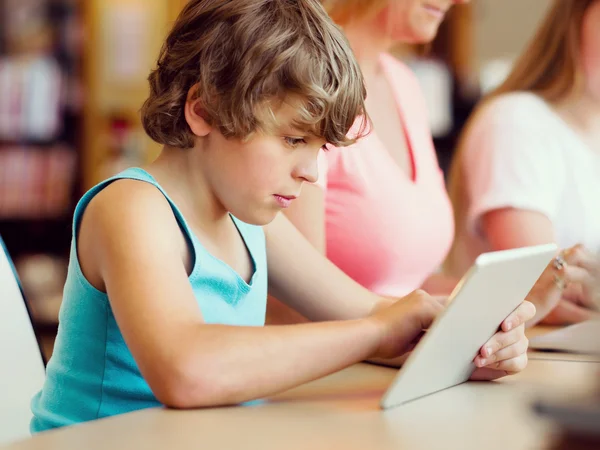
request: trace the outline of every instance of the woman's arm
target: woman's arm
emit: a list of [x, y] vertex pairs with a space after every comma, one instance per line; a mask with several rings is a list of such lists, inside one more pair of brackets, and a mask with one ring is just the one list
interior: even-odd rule
[[[556, 242], [554, 224], [563, 219], [560, 202], [567, 184], [564, 167], [564, 152], [559, 141], [553, 135], [547, 108], [530, 94], [513, 94], [496, 97], [487, 102], [477, 112], [461, 141], [462, 145], [457, 156], [461, 175], [453, 181], [456, 185], [463, 184], [463, 201], [468, 200], [461, 209], [462, 202], [455, 198], [461, 231], [482, 235], [493, 251]], [[550, 265], [527, 298], [537, 306], [537, 314], [530, 326], [543, 319], [563, 301], [560, 283], [555, 283], [555, 276], [562, 276]]]
[[[551, 263], [528, 295], [528, 299], [536, 306], [537, 312], [534, 318], [527, 325], [532, 326], [542, 321], [547, 324], [558, 325], [580, 322], [592, 318], [595, 313], [589, 309], [570, 300], [564, 294], [560, 283], [555, 282], [557, 276], [567, 284], [572, 283], [576, 286], [587, 278], [584, 267], [577, 267], [577, 254], [572, 252], [572, 257], [566, 257], [567, 261], [573, 263], [573, 267], [566, 267], [560, 271]], [[482, 231], [493, 250], [501, 250], [550, 243], [555, 241], [555, 234], [553, 226], [547, 216], [538, 212], [511, 208], [505, 208], [488, 212], [481, 217]]]
[[482, 231], [493, 250], [502, 250], [516, 248], [533, 245], [540, 245], [555, 242], [555, 233], [552, 223], [546, 215], [538, 212], [520, 209], [510, 208], [503, 208], [490, 211], [484, 214], [481, 219]]

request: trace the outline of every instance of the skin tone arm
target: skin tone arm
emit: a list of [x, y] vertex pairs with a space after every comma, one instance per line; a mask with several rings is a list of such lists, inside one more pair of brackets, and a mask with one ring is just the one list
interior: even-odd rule
[[[303, 315], [311, 320], [329, 320], [339, 317], [354, 319], [362, 314], [371, 314], [375, 311], [383, 313], [388, 309], [404, 302], [408, 297], [396, 300], [377, 297], [347, 277], [327, 259], [319, 257], [318, 253], [283, 215], [279, 215], [267, 228], [268, 257], [271, 262], [269, 275], [274, 293], [291, 307], [300, 311]], [[534, 316], [535, 308], [531, 303], [525, 302], [502, 323], [501, 328], [482, 348], [474, 363], [478, 368], [472, 375], [473, 380], [487, 380], [494, 379], [520, 371], [527, 363], [526, 351], [528, 343], [524, 333], [524, 324]], [[372, 362], [395, 366], [400, 365], [405, 357], [395, 359], [383, 358], [370, 358]], [[435, 298], [438, 303], [445, 303], [446, 298]], [[293, 276], [288, 276], [290, 267], [294, 268]], [[297, 264], [298, 260], [305, 261], [307, 264]], [[323, 284], [321, 279], [326, 279], [327, 283]]]
[[325, 254], [326, 245], [325, 232], [325, 197], [323, 189], [316, 185], [306, 183], [302, 189], [302, 194], [284, 213], [287, 217], [302, 234], [321, 254]]
[[[303, 250], [293, 241], [290, 246], [299, 252], [287, 270], [272, 273], [276, 290], [292, 304], [296, 305], [308, 315], [321, 320], [336, 317], [332, 307], [316, 308], [317, 302], [300, 305], [304, 295], [322, 299], [332, 294], [332, 305], [340, 305], [345, 300], [343, 321], [272, 327], [240, 327], [205, 324], [187, 277], [189, 267], [184, 238], [168, 204], [159, 192], [146, 184], [128, 180], [114, 183], [95, 197], [85, 212], [79, 232], [78, 253], [85, 276], [99, 289], [106, 290], [121, 331], [143, 375], [159, 400], [169, 406], [181, 408], [234, 404], [269, 395], [326, 375], [371, 357], [391, 358], [406, 353], [411, 344], [432, 321], [443, 306], [423, 293], [416, 293], [376, 314], [368, 315], [378, 300], [374, 295], [354, 288], [353, 282], [332, 273], [327, 260], [299, 262], [317, 252], [308, 245]], [[273, 265], [290, 262], [269, 251]], [[312, 270], [305, 272], [294, 270], [293, 266], [312, 266]], [[300, 277], [299, 283], [288, 281], [294, 277]], [[324, 278], [317, 275], [321, 270], [325, 271]]]
[[[325, 214], [324, 193], [322, 188], [311, 184], [305, 183], [302, 189], [302, 195], [294, 201], [290, 207], [284, 213], [296, 227], [321, 255], [325, 255]], [[267, 313], [266, 324], [289, 324], [306, 323], [308, 320], [295, 310], [286, 305], [272, 295], [269, 295], [267, 307]]]
[[[323, 254], [313, 246], [303, 235], [303, 230], [298, 230], [285, 216], [279, 215], [272, 223], [265, 227], [268, 245], [269, 274], [272, 281], [270, 288], [271, 294], [280, 299], [287, 298], [284, 302], [309, 320], [316, 321], [363, 317], [374, 308], [381, 298], [365, 289], [345, 275], [324, 257], [318, 257]], [[300, 292], [286, 285], [281, 287], [277, 280], [293, 280], [299, 276], [304, 277], [308, 276], [312, 278]], [[318, 294], [310, 289], [321, 285], [322, 273], [331, 273], [333, 277], [324, 291]], [[290, 259], [290, 255], [297, 261], [310, 261], [318, 265], [306, 275], [304, 274], [306, 264], [294, 264]], [[295, 201], [301, 201], [303, 207], [309, 206], [316, 210], [318, 206], [307, 202], [317, 199], [309, 195], [306, 200], [303, 195]], [[320, 302], [313, 303], [305, 299], [324, 299], [330, 299], [325, 305]], [[314, 225], [315, 229], [324, 229], [322, 221]], [[284, 249], [287, 245], [288, 251], [271, 252], [272, 249]], [[321, 235], [321, 231], [308, 234], [312, 236]], [[312, 188], [311, 192], [320, 188], [313, 186], [306, 186]], [[313, 214], [302, 215], [310, 218]], [[303, 271], [302, 275], [295, 271]], [[356, 292], [362, 293], [357, 297]], [[293, 205], [299, 210], [298, 205]]]
[[[285, 219], [274, 222], [274, 228], [267, 230], [268, 252], [272, 265], [281, 268], [270, 273], [275, 291], [284, 299], [314, 319], [344, 318], [349, 320], [274, 327], [241, 327], [205, 324], [187, 277], [190, 266], [185, 240], [168, 204], [159, 192], [144, 183], [127, 180], [113, 183], [94, 198], [84, 214], [79, 232], [78, 253], [84, 275], [95, 287], [106, 291], [123, 336], [141, 371], [157, 398], [165, 405], [179, 408], [202, 407], [234, 404], [266, 396], [321, 377], [368, 358], [390, 359], [406, 353], [444, 307], [423, 292], [416, 292], [391, 305], [387, 299], [381, 304], [373, 294], [357, 289], [323, 258], [312, 258], [319, 253], [292, 233], [284, 237], [280, 228], [288, 226], [298, 234]], [[496, 334], [486, 346], [493, 349], [497, 366], [484, 368], [477, 373], [483, 378], [488, 379], [522, 370], [527, 362], [522, 348], [525, 343], [519, 323], [534, 314], [527, 303], [511, 316], [512, 330]], [[303, 297], [321, 300], [303, 303]], [[332, 305], [343, 306], [343, 310], [337, 313]]]
[[[588, 279], [594, 281], [595, 277], [590, 277], [590, 269], [592, 265], [584, 250], [579, 246], [563, 253], [567, 264], [560, 275], [567, 283], [572, 283], [568, 291], [563, 294], [562, 290], [555, 285], [554, 277], [557, 271], [551, 264], [538, 281], [528, 296], [528, 300], [534, 303], [537, 309], [536, 316], [527, 324], [530, 326], [542, 321], [547, 324], [560, 325], [579, 322], [593, 318], [597, 314], [585, 303], [585, 299], [579, 302], [569, 300], [569, 292], [578, 291], [578, 286], [589, 285]], [[539, 245], [555, 241], [554, 229], [550, 220], [543, 214], [531, 211], [506, 208], [489, 212], [482, 217], [482, 227], [488, 241], [494, 250], [501, 250], [533, 245]]]
[[[307, 185], [302, 195], [287, 215], [299, 227], [295, 228], [280, 215], [267, 229], [272, 229], [270, 247], [271, 251], [269, 255], [270, 267], [284, 268], [297, 266], [293, 261], [285, 262], [284, 258], [294, 254], [308, 261], [309, 255], [302, 254], [302, 248], [308, 253], [308, 248], [300, 246], [287, 253], [290, 243], [302, 240], [300, 234], [304, 234], [313, 245], [313, 253], [323, 253], [324, 247], [319, 245], [324, 236], [324, 220], [305, 220], [311, 217], [322, 217], [324, 209], [322, 188], [312, 185]], [[324, 297], [309, 294], [295, 301], [283, 303], [276, 298], [283, 298], [281, 290], [275, 285], [271, 292], [276, 297], [269, 297], [268, 316], [271, 323], [278, 324], [306, 323], [307, 319], [314, 320], [326, 320], [332, 316], [321, 317], [314, 312], [324, 307], [334, 311], [334, 316], [345, 314], [355, 317], [347, 304], [348, 298], [358, 300], [356, 296], [344, 296], [340, 304], [332, 304], [333, 300], [339, 292], [327, 292]], [[497, 364], [496, 348], [510, 346], [520, 342], [512, 351], [526, 350], [527, 342], [524, 336], [524, 327], [512, 332], [513, 336], [508, 338], [500, 337], [511, 328], [505, 325], [516, 316], [519, 326], [534, 317], [528, 302], [519, 311], [505, 321], [499, 333], [493, 337], [489, 344], [482, 347], [481, 353], [474, 363], [479, 367], [472, 378], [476, 380], [494, 379], [514, 372], [514, 369], [503, 371], [497, 367], [492, 369], [484, 367], [490, 363]], [[442, 274], [433, 274], [423, 286], [430, 294], [448, 296], [458, 281]], [[401, 366], [406, 359], [406, 355], [393, 359], [374, 358], [371, 362], [391, 366]], [[280, 256], [273, 254], [277, 243], [273, 238], [277, 236], [286, 236], [281, 241], [280, 246], [283, 250]], [[327, 302], [312, 306], [308, 302], [304, 303], [305, 298], [310, 299], [328, 298]], [[381, 299], [376, 307], [383, 308], [394, 301], [390, 299]], [[365, 299], [367, 309], [373, 309], [373, 300]], [[507, 345], [499, 344], [497, 340], [503, 340]], [[526, 359], [515, 364], [522, 364], [526, 363]], [[355, 289], [364, 289], [356, 284]], [[279, 276], [270, 273], [271, 278]], [[356, 311], [362, 311], [356, 307]]]
[[[285, 215], [295, 227], [313, 247], [320, 254], [325, 255], [324, 198], [323, 189], [318, 186], [308, 184], [303, 187], [302, 196], [297, 199], [289, 209], [285, 211]], [[268, 295], [267, 322], [274, 325], [281, 324], [297, 324], [310, 322], [307, 318], [272, 295]], [[369, 362], [394, 367], [398, 367], [402, 365], [409, 353], [393, 359], [373, 358]], [[285, 233], [295, 233], [290, 229], [286, 230], [287, 226], [279, 217], [274, 224], [269, 225], [269, 229], [278, 228]], [[378, 299], [377, 308], [385, 308], [392, 304], [393, 300]], [[271, 232], [272, 237], [276, 236], [278, 232]], [[276, 247], [271, 244], [271, 248]]]
[[556, 241], [552, 224], [548, 218], [544, 215], [536, 212], [509, 208], [490, 211], [482, 217], [482, 226], [485, 234], [492, 247], [496, 250], [502, 250], [532, 245], [540, 245]]

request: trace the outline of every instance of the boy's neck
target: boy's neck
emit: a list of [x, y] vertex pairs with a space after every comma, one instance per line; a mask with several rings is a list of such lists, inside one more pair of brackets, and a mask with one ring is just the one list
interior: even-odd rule
[[230, 220], [228, 212], [223, 206], [213, 192], [207, 179], [199, 168], [203, 165], [198, 161], [199, 155], [198, 149], [181, 149], [165, 146], [156, 160], [149, 165], [148, 169], [182, 211], [189, 221], [201, 227], [208, 233], [217, 228], [226, 220]]

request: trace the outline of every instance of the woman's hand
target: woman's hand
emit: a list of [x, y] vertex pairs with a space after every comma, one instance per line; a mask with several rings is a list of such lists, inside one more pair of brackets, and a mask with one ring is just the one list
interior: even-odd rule
[[527, 299], [535, 305], [537, 310], [536, 316], [528, 322], [526, 326], [532, 326], [541, 322], [548, 325], [564, 325], [576, 323], [600, 316], [598, 309], [600, 290], [600, 260], [579, 245], [563, 251], [552, 260], [529, 293]]
[[568, 265], [567, 270], [567, 285], [564, 293], [563, 298], [583, 307], [596, 312], [600, 311], [600, 256], [595, 255], [587, 250], [581, 245], [576, 245], [565, 252], [563, 257]]
[[536, 310], [532, 303], [525, 301], [510, 315], [503, 322], [499, 330], [481, 349], [474, 361], [477, 368], [471, 376], [471, 380], [479, 381], [496, 379], [522, 371], [527, 365], [528, 360], [527, 353], [529, 342], [525, 334], [525, 323], [535, 316]]

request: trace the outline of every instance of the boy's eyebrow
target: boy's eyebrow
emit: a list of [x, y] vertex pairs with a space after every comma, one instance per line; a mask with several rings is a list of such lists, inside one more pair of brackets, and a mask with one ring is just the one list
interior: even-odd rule
[[308, 129], [306, 129], [294, 126], [283, 126], [279, 129], [283, 132], [287, 132], [291, 134], [295, 133], [301, 135], [313, 135], [313, 133]]
[[310, 129], [310, 127], [303, 127], [299, 125], [293, 120], [285, 123], [279, 123], [278, 128], [280, 132], [293, 132], [301, 134], [314, 134], [313, 130]]
[[285, 134], [289, 134], [293, 136], [303, 137], [307, 137], [313, 139], [323, 139], [322, 137], [317, 135], [314, 131], [307, 128], [301, 128], [293, 126], [285, 127], [285, 126], [280, 128], [280, 132]]

